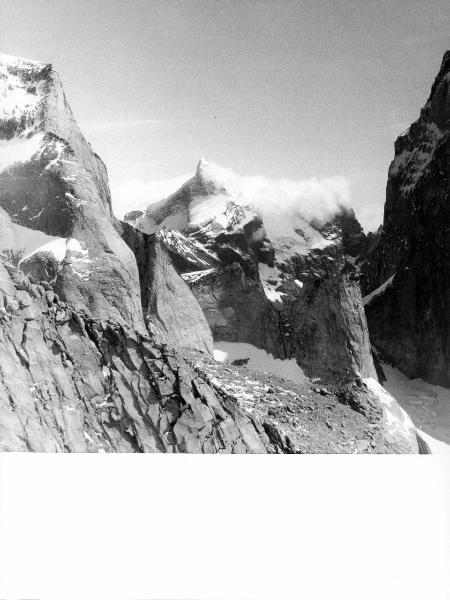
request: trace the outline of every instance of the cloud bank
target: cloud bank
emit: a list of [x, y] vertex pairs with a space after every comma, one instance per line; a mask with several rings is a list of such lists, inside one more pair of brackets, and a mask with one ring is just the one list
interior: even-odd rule
[[243, 204], [247, 203], [252, 205], [266, 215], [266, 218], [284, 215], [295, 214], [309, 222], [313, 221], [324, 222], [338, 212], [341, 207], [349, 208], [351, 196], [349, 178], [338, 176], [320, 179], [312, 177], [306, 180], [293, 180], [285, 178], [272, 178], [261, 176], [240, 176], [230, 169], [202, 160], [199, 164], [199, 172], [204, 179], [227, 191], [233, 198]]
[[[217, 191], [222, 190], [239, 203], [252, 205], [263, 213], [265, 219], [277, 221], [290, 215], [297, 215], [309, 222], [315, 221], [324, 222], [338, 212], [341, 207], [350, 207], [351, 194], [349, 178], [338, 176], [320, 179], [312, 178], [305, 180], [293, 180], [285, 178], [270, 178], [262, 176], [240, 176], [230, 169], [203, 160], [199, 163], [198, 174]], [[192, 173], [163, 181], [151, 181], [145, 182], [137, 181], [125, 182], [112, 189], [114, 213], [120, 218], [131, 210], [144, 209], [151, 204], [165, 198], [177, 190], [184, 183], [193, 177]]]

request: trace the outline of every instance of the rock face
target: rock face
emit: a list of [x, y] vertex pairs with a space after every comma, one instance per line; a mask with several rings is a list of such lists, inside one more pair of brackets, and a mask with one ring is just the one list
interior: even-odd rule
[[295, 208], [289, 216], [280, 214], [280, 207], [267, 209], [263, 202], [259, 207], [237, 178], [233, 179], [222, 169], [201, 160], [194, 177], [167, 199], [149, 206], [145, 213], [134, 213], [124, 217], [136, 227], [149, 233], [157, 233], [168, 249], [178, 270], [191, 287], [206, 317], [215, 340], [250, 343], [269, 352], [277, 358], [295, 358], [307, 375], [331, 382], [338, 377], [350, 379], [357, 374], [371, 377], [374, 373], [366, 322], [358, 282], [358, 273], [353, 264], [356, 257], [365, 247], [366, 239], [352, 210], [338, 205], [323, 215], [305, 215]]
[[[268, 387], [266, 375], [251, 372], [230, 381], [231, 370], [222, 368], [204, 353], [196, 351], [168, 351], [155, 344], [147, 337], [114, 322], [101, 321], [74, 310], [44, 286], [34, 284], [18, 269], [0, 261], [0, 451], [125, 452], [271, 453], [277, 452], [418, 452], [415, 438], [408, 438], [406, 429], [393, 441], [386, 426], [388, 416], [365, 385], [357, 390], [348, 387], [339, 391], [300, 389], [281, 380]], [[239, 393], [239, 384], [245, 385], [246, 405]], [[307, 435], [296, 426], [303, 421], [308, 425]]]
[[411, 377], [420, 377], [434, 383], [450, 386], [450, 203], [449, 198], [450, 164], [449, 160], [450, 112], [450, 53], [446, 52], [440, 70], [432, 87], [431, 94], [418, 119], [395, 143], [395, 157], [389, 169], [383, 227], [377, 234], [365, 256], [363, 285], [366, 311], [371, 339], [385, 358]]
[[283, 345], [283, 335], [280, 328], [280, 320], [279, 313], [268, 300], [263, 291], [260, 283], [245, 275], [240, 263], [235, 262], [228, 265], [196, 272], [185, 273], [183, 277], [190, 286], [195, 296], [198, 300], [213, 334], [214, 340], [249, 343], [264, 349], [276, 357], [286, 358]]
[[269, 441], [261, 425], [231, 401], [217, 394], [187, 364], [180, 355], [155, 346], [148, 338], [115, 322], [100, 321], [72, 309], [52, 292], [39, 285], [32, 284], [20, 270], [0, 262], [0, 451], [79, 451], [164, 452], [271, 452]]
[[[95, 318], [110, 318], [143, 329], [143, 322], [136, 262], [131, 251], [120, 237], [114, 226], [106, 168], [80, 132], [65, 97], [60, 80], [52, 66], [0, 55], [0, 208], [11, 218], [17, 236], [25, 228], [41, 234], [32, 238], [38, 241], [28, 249], [30, 256], [23, 266], [30, 275], [48, 278], [59, 295], [72, 306], [88, 312]], [[43, 233], [47, 243], [43, 247], [41, 239]]]
[[141, 299], [147, 328], [157, 342], [167, 344], [171, 346], [181, 346], [194, 348], [213, 354], [213, 338], [207, 321], [195, 297], [190, 289], [174, 268], [167, 249], [157, 236], [144, 234], [126, 223], [120, 224], [123, 238], [136, 255], [140, 279]]

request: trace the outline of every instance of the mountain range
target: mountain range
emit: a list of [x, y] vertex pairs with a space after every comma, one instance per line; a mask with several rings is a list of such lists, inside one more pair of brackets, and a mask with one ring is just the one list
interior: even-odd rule
[[[300, 197], [293, 202], [280, 183], [278, 190], [249, 186], [247, 180], [202, 158], [194, 174], [174, 194], [117, 219], [113, 214], [106, 167], [85, 139], [72, 114], [59, 77], [52, 66], [0, 54], [0, 449], [6, 451], [255, 453], [424, 453], [445, 450], [450, 439], [450, 262], [448, 165], [450, 53], [446, 53], [428, 100], [417, 121], [395, 142], [395, 157], [389, 169], [383, 226], [366, 236], [349, 205], [336, 197], [314, 203]], [[411, 386], [420, 380], [427, 391], [411, 400]]]

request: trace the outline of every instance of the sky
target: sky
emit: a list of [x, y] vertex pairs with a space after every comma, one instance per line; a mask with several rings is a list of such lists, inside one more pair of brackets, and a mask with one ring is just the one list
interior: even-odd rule
[[60, 75], [70, 104], [84, 133], [108, 167], [114, 206], [118, 215], [168, 195], [192, 175], [201, 156], [243, 175], [287, 179], [297, 182], [335, 178], [348, 181], [352, 204], [365, 229], [374, 229], [381, 223], [388, 166], [392, 159], [395, 138], [415, 120], [427, 98], [443, 54], [450, 45], [450, 5], [448, 1], [382, 0], [367, 2], [348, 0], [211, 1], [201, 0], [164, 1], [125, 0], [0, 0], [0, 21], [8, 25], [0, 30], [0, 51], [54, 64]]

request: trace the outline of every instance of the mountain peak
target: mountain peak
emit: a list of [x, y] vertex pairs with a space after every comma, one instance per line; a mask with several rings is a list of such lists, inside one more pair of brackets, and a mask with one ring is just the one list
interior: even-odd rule
[[443, 56], [440, 68], [438, 73], [432, 85], [431, 91], [427, 101], [428, 105], [439, 88], [444, 79], [447, 79], [450, 72], [450, 50], [446, 50]]
[[201, 158], [197, 165], [196, 173], [194, 179], [192, 180], [194, 191], [202, 195], [212, 196], [225, 194], [231, 198], [236, 199], [241, 196], [241, 186], [239, 182], [239, 178], [230, 170], [219, 165]]
[[196, 171], [198, 175], [199, 174], [200, 174], [203, 169], [209, 165], [209, 163], [206, 159], [202, 157], [198, 162]]
[[31, 60], [27, 58], [11, 55], [4, 53], [0, 53], [0, 66], [13, 67], [19, 67], [24, 70], [40, 70], [51, 65], [43, 62]]

